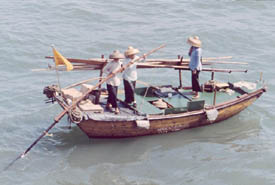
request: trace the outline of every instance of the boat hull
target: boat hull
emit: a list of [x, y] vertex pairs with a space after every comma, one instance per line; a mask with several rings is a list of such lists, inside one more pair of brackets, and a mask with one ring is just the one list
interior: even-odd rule
[[[191, 128], [213, 124], [227, 119], [237, 114], [246, 108], [250, 105], [265, 92], [265, 88], [263, 88], [251, 93], [245, 94], [233, 100], [219, 104], [215, 106], [211, 106], [205, 107], [205, 109], [176, 114], [162, 115], [149, 115], [148, 120], [150, 125], [149, 129], [145, 128], [138, 127], [136, 121], [107, 121], [85, 120], [77, 124], [82, 131], [90, 138], [116, 138], [133, 137], [149, 135], [160, 134], [171, 132], [178, 131], [186, 129]], [[215, 109], [218, 111], [218, 115], [214, 121], [209, 121], [206, 112], [211, 109]]]

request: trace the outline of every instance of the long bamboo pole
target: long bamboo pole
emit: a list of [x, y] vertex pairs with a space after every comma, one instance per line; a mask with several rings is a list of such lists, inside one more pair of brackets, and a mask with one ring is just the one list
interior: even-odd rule
[[[144, 67], [145, 68], [171, 68], [185, 70], [189, 70], [191, 69], [187, 66], [183, 66], [171, 65], [154, 65], [142, 64], [140, 65]], [[247, 69], [243, 70], [237, 69], [225, 69], [209, 68], [203, 68], [202, 71], [213, 72], [229, 72], [227, 73], [236, 72], [245, 72], [249, 71]]]
[[[187, 66], [168, 65], [162, 64], [153, 64], [143, 63], [139, 63], [137, 66], [137, 68], [171, 68], [185, 70], [189, 70], [189, 67]], [[245, 72], [249, 71], [247, 69], [243, 70], [237, 69], [227, 69], [209, 68], [203, 68], [202, 72], [203, 71], [210, 72], [224, 72], [228, 73], [235, 72]], [[99, 70], [103, 69], [100, 67], [96, 67], [82, 66], [80, 67], [74, 67], [74, 70]], [[50, 69], [37, 69], [35, 70], [32, 71], [41, 71], [52, 70]], [[63, 69], [59, 68], [58, 70], [66, 70], [65, 68]]]
[[177, 93], [190, 101], [194, 101], [193, 100], [179, 91], [179, 89], [175, 88], [172, 87], [172, 89], [176, 91]]
[[[72, 63], [80, 63], [100, 65], [104, 64], [106, 61], [105, 59], [99, 58], [82, 59], [70, 58], [65, 58]], [[145, 62], [180, 62], [180, 59], [146, 59]], [[205, 62], [215, 60], [232, 59], [232, 56], [225, 56], [221, 57], [208, 57], [202, 58], [202, 61]], [[190, 59], [186, 58], [185, 60], [184, 58], [182, 62], [185, 63], [190, 61]], [[54, 58], [51, 56], [46, 56], [45, 58], [50, 59]]]
[[67, 89], [80, 85], [84, 83], [90, 82], [96, 80], [98, 80], [103, 77], [95, 77], [93, 78], [92, 78], [78, 82], [70, 85], [62, 89]]
[[122, 72], [124, 70], [134, 63], [142, 60], [146, 57], [160, 49], [165, 47], [165, 45], [164, 44], [159, 47], [152, 50], [142, 56], [135, 59], [134, 59], [126, 65], [122, 67], [116, 71], [107, 76], [107, 77], [97, 84], [92, 88], [85, 93], [73, 103], [70, 107], [66, 108], [58, 115], [54, 118], [54, 122], [35, 140], [26, 150], [11, 162], [8, 166], [3, 169], [6, 170], [10, 167], [18, 160], [24, 157], [37, 143], [37, 142], [47, 134], [49, 130], [53, 128], [63, 117], [66, 114], [70, 111], [84, 98], [91, 92], [97, 88], [111, 78], [118, 73]]

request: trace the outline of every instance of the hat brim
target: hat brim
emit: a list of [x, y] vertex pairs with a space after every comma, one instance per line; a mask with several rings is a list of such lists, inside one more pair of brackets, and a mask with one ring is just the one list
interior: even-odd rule
[[187, 41], [187, 43], [191, 45], [192, 46], [197, 47], [201, 47], [202, 43], [200, 40], [196, 39], [192, 38], [194, 37], [189, 37]]
[[112, 54], [108, 57], [111, 59], [124, 59], [125, 58], [123, 54]]
[[133, 50], [128, 50], [124, 53], [126, 57], [127, 56], [128, 56], [140, 53], [141, 52], [137, 49], [131, 49]]

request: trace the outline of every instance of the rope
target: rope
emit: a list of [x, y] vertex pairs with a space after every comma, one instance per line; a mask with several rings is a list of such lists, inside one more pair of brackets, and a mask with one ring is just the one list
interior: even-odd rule
[[58, 86], [54, 85], [50, 85], [52, 86], [46, 86], [43, 90], [43, 95], [44, 93], [47, 97], [48, 98], [53, 100], [54, 96], [54, 92], [55, 94], [58, 90], [59, 89]]
[[141, 109], [145, 100], [145, 98], [147, 94], [150, 87], [149, 85], [146, 90], [141, 103], [140, 107]]
[[79, 123], [83, 120], [83, 114], [77, 107], [73, 109], [71, 109], [68, 113], [69, 117], [71, 122], [78, 124]]

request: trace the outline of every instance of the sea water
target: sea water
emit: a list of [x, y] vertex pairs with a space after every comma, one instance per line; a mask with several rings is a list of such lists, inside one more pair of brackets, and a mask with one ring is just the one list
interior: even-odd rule
[[[70, 129], [66, 119], [62, 119], [50, 132], [53, 136], [46, 136], [22, 159], [20, 159], [7, 170], [0, 173], [0, 185], [7, 185], [85, 185], [129, 184], [156, 185], [172, 184], [205, 185], [275, 185], [275, 112], [275, 82], [274, 78], [275, 60], [275, 1], [261, 0], [165, 0], [140, 1], [58, 0], [1, 1], [0, 12], [0, 58], [1, 62], [0, 73], [0, 164], [1, 170], [18, 156], [52, 123], [54, 118], [62, 111], [58, 104], [44, 104], [45, 97], [42, 93], [44, 87], [58, 82], [55, 71], [32, 70], [45, 68], [49, 65], [54, 65], [53, 61], [43, 57], [52, 55], [51, 44], [66, 57], [77, 58], [97, 58], [104, 54], [106, 58], [113, 50], [117, 49], [123, 52], [131, 45], [144, 53], [165, 43], [165, 48], [158, 51], [147, 58], [176, 58], [178, 54], [188, 58], [189, 45], [185, 42], [189, 36], [198, 35], [202, 41], [203, 57], [234, 56], [230, 61], [247, 62], [248, 65], [219, 64], [215, 68], [240, 69], [248, 69], [248, 73], [215, 73], [215, 79], [225, 81], [233, 81], [248, 80], [255, 83], [259, 78], [262, 71], [264, 81], [269, 90], [252, 105], [239, 114], [218, 124], [168, 134], [115, 140], [107, 139], [90, 139], [75, 126]], [[155, 85], [166, 84], [179, 85], [177, 71], [169, 69], [138, 70], [139, 80]], [[59, 72], [59, 79], [62, 87], [100, 74], [96, 71]], [[182, 73], [184, 85], [190, 85], [190, 72], [186, 71]], [[212, 73], [202, 72], [200, 76], [201, 83], [210, 79]]]

